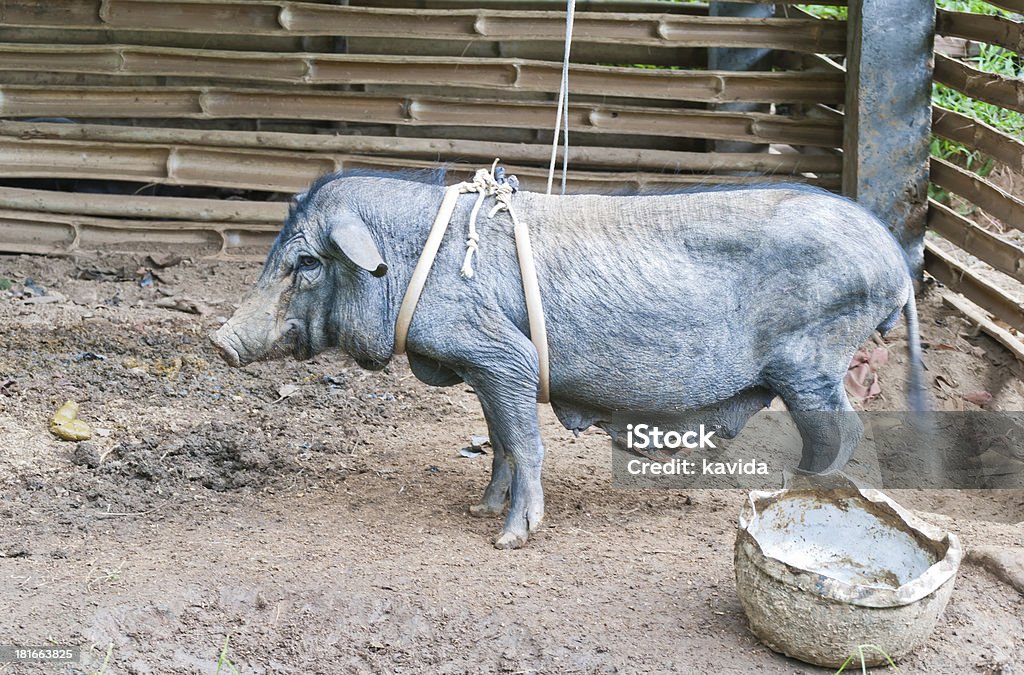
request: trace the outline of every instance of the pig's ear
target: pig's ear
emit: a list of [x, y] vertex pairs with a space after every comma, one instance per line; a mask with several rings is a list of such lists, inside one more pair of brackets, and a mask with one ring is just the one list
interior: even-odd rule
[[388, 268], [374, 242], [367, 227], [363, 221], [354, 215], [340, 215], [333, 218], [330, 224], [331, 239], [343, 254], [356, 265], [368, 271], [375, 277], [385, 276]]

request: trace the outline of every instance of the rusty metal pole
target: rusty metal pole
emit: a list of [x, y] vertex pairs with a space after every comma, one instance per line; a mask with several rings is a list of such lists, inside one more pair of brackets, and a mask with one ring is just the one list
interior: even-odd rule
[[848, 25], [847, 84], [844, 129], [843, 192], [871, 210], [888, 225], [906, 251], [915, 275], [921, 276], [927, 201], [935, 8], [934, 0], [850, 0]]

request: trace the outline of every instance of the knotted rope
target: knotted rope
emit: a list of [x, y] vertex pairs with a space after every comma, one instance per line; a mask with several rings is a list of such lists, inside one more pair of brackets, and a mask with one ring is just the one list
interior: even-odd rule
[[539, 369], [538, 402], [549, 403], [549, 370], [546, 325], [528, 228], [519, 221], [512, 206], [512, 196], [518, 191], [518, 181], [514, 175], [506, 176], [503, 168], [497, 166], [498, 160], [494, 161], [490, 171], [483, 169], [477, 171], [472, 181], [460, 183], [446, 189], [443, 199], [402, 301], [396, 322], [394, 354], [405, 353], [408, 333], [415, 310], [454, 211], [459, 195], [473, 192], [477, 192], [477, 198], [471, 211], [466, 242], [466, 253], [460, 273], [467, 280], [473, 277], [472, 259], [478, 248], [479, 242], [476, 221], [483, 202], [488, 196], [494, 196], [496, 203], [487, 216], [492, 219], [501, 209], [507, 211], [512, 222], [526, 305], [531, 340], [537, 352]]
[[476, 225], [479, 212], [485, 197], [493, 195], [498, 203], [487, 216], [492, 219], [503, 204], [505, 209], [509, 209], [511, 202], [511, 197], [518, 189], [518, 179], [511, 175], [506, 177], [504, 168], [497, 166], [499, 160], [496, 159], [492, 165], [490, 171], [483, 169], [478, 170], [475, 175], [473, 181], [460, 183], [456, 186], [460, 193], [477, 192], [478, 196], [470, 214], [466, 244], [467, 250], [461, 270], [461, 275], [466, 278], [472, 278], [474, 274], [472, 260], [479, 246], [479, 236]]

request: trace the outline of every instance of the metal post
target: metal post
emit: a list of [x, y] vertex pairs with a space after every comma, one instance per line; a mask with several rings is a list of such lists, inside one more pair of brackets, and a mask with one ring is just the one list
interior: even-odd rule
[[927, 203], [935, 8], [934, 0], [850, 0], [849, 5], [843, 177], [843, 192], [868, 208], [888, 225], [907, 253], [915, 274], [919, 276], [923, 265], [923, 248]]
[[[713, 47], [708, 50], [708, 70], [743, 71], [766, 71], [772, 69], [772, 50], [756, 48], [735, 48]], [[733, 17], [766, 18], [774, 16], [775, 5], [767, 4], [743, 4], [731, 2], [710, 2], [709, 15], [716, 17]], [[760, 152], [767, 151], [767, 145], [735, 141], [719, 141], [713, 143], [713, 151], [736, 152]], [[748, 112], [752, 111], [767, 112], [769, 108], [767, 104], [738, 102], [719, 104], [714, 109]]]

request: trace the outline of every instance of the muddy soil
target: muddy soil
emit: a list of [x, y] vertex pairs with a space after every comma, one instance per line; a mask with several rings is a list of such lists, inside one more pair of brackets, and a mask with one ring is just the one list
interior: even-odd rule
[[[254, 264], [151, 260], [110, 256], [75, 259], [0, 256], [0, 278], [13, 282], [0, 301], [0, 643], [82, 646], [84, 661], [76, 666], [0, 664], [0, 673], [214, 673], [225, 658], [242, 673], [635, 673], [828, 673], [776, 655], [748, 632], [732, 578], [732, 546], [742, 491], [638, 491], [611, 487], [609, 442], [598, 433], [574, 438], [545, 409], [547, 522], [522, 551], [497, 551], [490, 545], [500, 522], [466, 515], [486, 484], [490, 462], [457, 452], [486, 429], [476, 399], [464, 386], [435, 390], [415, 381], [402, 359], [380, 373], [366, 373], [340, 354], [229, 369], [213, 353], [204, 336], [227, 316], [257, 271]], [[1021, 672], [1024, 666], [1024, 597], [988, 571], [964, 564], [951, 602], [932, 638], [900, 666], [908, 673]], [[971, 409], [976, 392], [990, 392], [994, 409], [1024, 410], [1021, 370], [1011, 356], [952, 313], [930, 292], [921, 304], [932, 398], [942, 409]], [[966, 546], [1024, 547], [1024, 493], [1006, 491], [902, 491], [893, 497], [961, 535]], [[882, 393], [868, 408], [901, 407], [906, 356], [900, 329], [882, 340], [891, 357], [879, 371]], [[50, 417], [65, 400], [77, 401], [95, 436], [83, 444], [59, 440], [47, 430]]]

